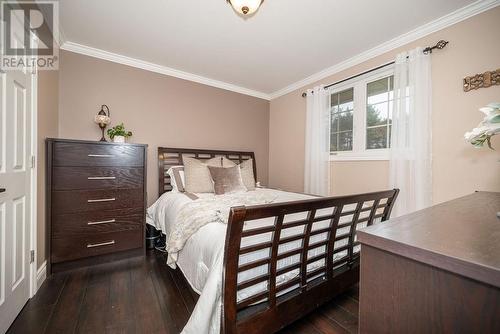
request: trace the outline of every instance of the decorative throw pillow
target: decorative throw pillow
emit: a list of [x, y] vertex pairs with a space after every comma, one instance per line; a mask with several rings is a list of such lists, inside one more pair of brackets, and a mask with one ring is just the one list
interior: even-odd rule
[[184, 186], [185, 182], [184, 175], [184, 167], [182, 166], [172, 166], [167, 172], [171, 179], [171, 185], [173, 189], [174, 193], [176, 191], [181, 192], [185, 192], [185, 188]]
[[214, 182], [214, 188], [216, 196], [217, 195], [240, 192], [246, 192], [247, 190], [244, 184], [242, 179], [241, 170], [239, 166], [235, 166], [226, 168], [222, 167], [216, 167], [208, 166], [211, 176]]
[[238, 164], [236, 164], [231, 160], [225, 157], [222, 157], [222, 167], [226, 168], [235, 166]]
[[248, 159], [250, 160], [243, 161], [240, 165], [242, 178], [246, 188], [250, 191], [256, 190], [255, 189], [255, 178], [253, 168], [253, 159]]
[[216, 157], [211, 159], [203, 162], [195, 158], [189, 157], [183, 155], [184, 170], [185, 180], [185, 191], [191, 193], [214, 193], [214, 188], [213, 183], [208, 166], [212, 166], [221, 167], [221, 157]]
[[[252, 191], [255, 190], [255, 178], [253, 168], [253, 159], [249, 159], [244, 161], [240, 164], [239, 165], [241, 169], [241, 174], [243, 182], [248, 191]], [[232, 167], [237, 165], [232, 161], [224, 157], [222, 161], [223, 167]]]

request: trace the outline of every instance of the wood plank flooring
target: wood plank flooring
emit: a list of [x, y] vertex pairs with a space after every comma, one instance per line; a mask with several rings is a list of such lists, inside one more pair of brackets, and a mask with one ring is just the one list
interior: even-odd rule
[[[111, 333], [179, 333], [187, 322], [199, 295], [193, 292], [179, 270], [171, 270], [166, 264], [162, 253], [149, 250], [145, 258], [133, 258], [57, 274], [46, 280], [34, 298], [28, 302], [7, 333]], [[301, 320], [284, 329], [281, 333], [327, 334], [348, 333], [358, 333], [358, 288], [355, 287]]]

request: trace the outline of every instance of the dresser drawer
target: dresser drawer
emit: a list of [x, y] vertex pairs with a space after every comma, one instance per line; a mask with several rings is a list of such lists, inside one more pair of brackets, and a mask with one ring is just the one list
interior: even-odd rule
[[55, 238], [74, 236], [92, 235], [105, 232], [114, 232], [132, 230], [140, 230], [144, 225], [144, 209], [141, 207], [128, 209], [93, 211], [84, 213], [57, 215], [53, 216], [52, 223], [52, 236]]
[[53, 167], [53, 190], [67, 190], [80, 189], [84, 190], [101, 189], [132, 188], [138, 188], [142, 187], [144, 178], [144, 169], [140, 167]]
[[52, 214], [57, 215], [73, 213], [80, 213], [94, 211], [110, 210], [127, 208], [144, 207], [144, 195], [143, 188], [120, 190], [84, 190], [62, 191], [52, 191]]
[[122, 231], [120, 232], [109, 232], [86, 236], [62, 238], [52, 238], [51, 242], [52, 256], [52, 262], [57, 263], [70, 260], [74, 260], [87, 257], [111, 253], [131, 249], [143, 247], [143, 234], [136, 231]]
[[131, 145], [116, 145], [96, 143], [55, 142], [53, 145], [53, 166], [125, 166], [140, 167], [144, 166], [144, 147]]

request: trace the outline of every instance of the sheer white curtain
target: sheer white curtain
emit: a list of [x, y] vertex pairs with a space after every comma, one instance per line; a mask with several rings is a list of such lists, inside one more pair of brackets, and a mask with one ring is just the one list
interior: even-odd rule
[[307, 91], [306, 133], [305, 148], [305, 175], [304, 187], [306, 193], [324, 196], [329, 196], [330, 180], [329, 158], [330, 152], [329, 142], [330, 122], [330, 118], [328, 105], [329, 97], [328, 93], [323, 86], [319, 86]]
[[399, 216], [430, 206], [432, 202], [432, 129], [431, 125], [432, 107], [431, 68], [430, 55], [424, 55], [421, 47], [410, 51], [399, 54], [396, 59], [394, 81], [394, 104], [392, 120], [390, 159], [390, 178], [391, 186], [401, 190], [393, 211], [393, 216]]

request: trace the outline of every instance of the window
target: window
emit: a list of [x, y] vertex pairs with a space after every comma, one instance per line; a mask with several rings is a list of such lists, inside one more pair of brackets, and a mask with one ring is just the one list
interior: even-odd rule
[[331, 119], [330, 142], [330, 150], [332, 154], [332, 160], [378, 160], [387, 159], [390, 142], [394, 93], [394, 85], [393, 70], [386, 68], [382, 70], [346, 83], [336, 87], [332, 87], [330, 95], [330, 111]]
[[341, 92], [332, 94], [331, 97], [331, 133], [330, 140], [331, 146], [330, 151], [352, 151], [353, 135], [353, 121], [354, 101], [353, 97], [354, 91], [352, 88]]
[[379, 149], [388, 148], [390, 145], [390, 135], [393, 101], [393, 76], [388, 77], [367, 83], [366, 123], [366, 149]]

